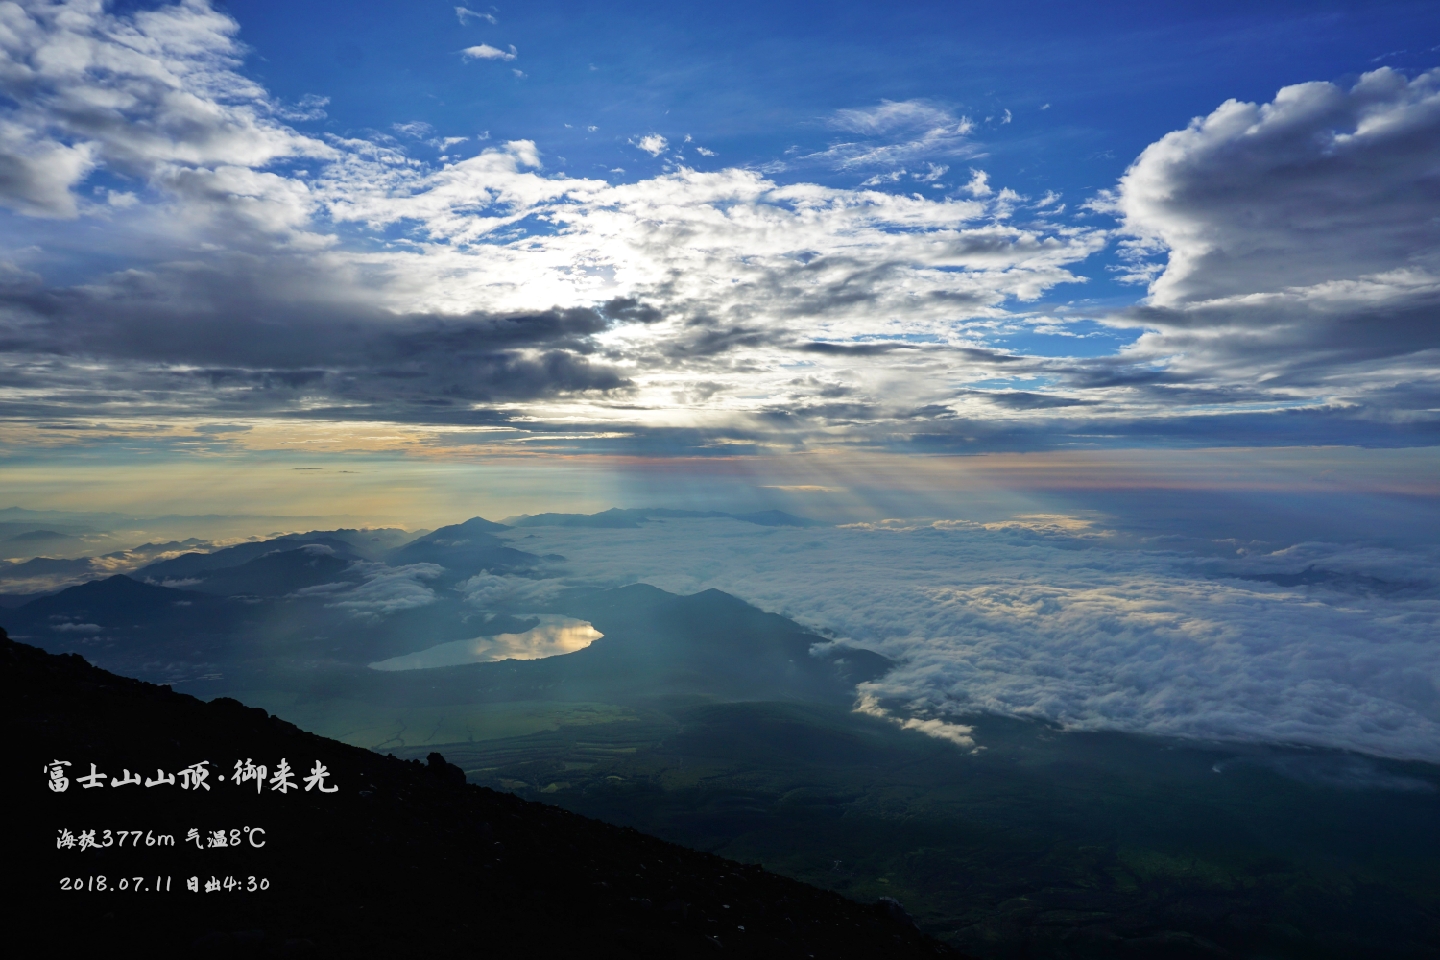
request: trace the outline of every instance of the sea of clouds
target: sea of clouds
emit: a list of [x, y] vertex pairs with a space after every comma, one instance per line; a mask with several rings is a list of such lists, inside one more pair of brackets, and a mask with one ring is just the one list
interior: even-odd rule
[[1074, 730], [1116, 730], [1198, 738], [1303, 744], [1440, 763], [1440, 552], [1305, 542], [1274, 553], [1223, 558], [1118, 546], [1105, 530], [1065, 517], [1027, 517], [995, 525], [955, 521], [895, 521], [823, 529], [767, 528], [725, 519], [666, 520], [635, 529], [527, 528], [515, 544], [533, 552], [564, 554], [566, 580], [604, 585], [641, 581], [682, 594], [715, 587], [843, 641], [866, 646], [901, 662], [882, 682], [864, 686], [861, 709], [887, 708], [900, 722], [939, 720], [951, 740], [950, 721], [988, 712], [1044, 719]]

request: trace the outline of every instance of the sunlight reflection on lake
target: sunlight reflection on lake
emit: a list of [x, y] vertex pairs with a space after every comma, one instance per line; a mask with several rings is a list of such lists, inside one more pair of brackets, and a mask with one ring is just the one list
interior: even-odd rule
[[537, 615], [539, 625], [523, 633], [474, 638], [444, 643], [421, 651], [369, 664], [369, 668], [385, 671], [398, 671], [506, 660], [534, 660], [571, 653], [582, 649], [603, 635], [588, 622], [557, 615]]

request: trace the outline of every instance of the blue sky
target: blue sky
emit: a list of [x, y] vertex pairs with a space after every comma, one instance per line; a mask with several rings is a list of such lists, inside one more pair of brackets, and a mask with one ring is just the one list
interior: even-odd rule
[[[152, 3], [25, 2], [7, 21], [0, 187], [2, 442], [11, 462], [82, 479], [99, 465], [163, 464], [169, 475], [303, 456], [449, 464], [623, 462], [752, 458], [747, 470], [766, 475], [777, 457], [884, 458], [1265, 447], [1350, 449], [1355, 475], [1378, 476], [1365, 449], [1434, 448], [1440, 405], [1436, 152], [1440, 137], [1439, 20], [1431, 4], [746, 4], [678, 9], [672, 4]], [[1428, 491], [1424, 456], [1395, 489]]]

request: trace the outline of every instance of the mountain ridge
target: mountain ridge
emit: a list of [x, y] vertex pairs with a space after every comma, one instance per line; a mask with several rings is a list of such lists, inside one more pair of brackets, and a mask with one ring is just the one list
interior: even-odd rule
[[[386, 757], [307, 733], [260, 710], [223, 698], [210, 703], [101, 670], [75, 655], [51, 655], [0, 633], [9, 760], [32, 773], [18, 790], [28, 829], [14, 863], [28, 922], [15, 939], [61, 934], [68, 949], [134, 944], [166, 955], [186, 947], [204, 952], [241, 949], [260, 956], [390, 956], [480, 948], [495, 956], [698, 957], [723, 952], [742, 957], [960, 957], [954, 950], [921, 934], [893, 900], [867, 906], [768, 872], [464, 782], [459, 770], [434, 753], [426, 764]], [[122, 826], [181, 834], [187, 824], [238, 826], [264, 825], [268, 847], [221, 852], [186, 847], [58, 849], [57, 829]], [[58, 758], [69, 761], [73, 778], [89, 766], [174, 769], [206, 759], [214, 762], [214, 791], [85, 789], [47, 790], [40, 772]], [[333, 796], [301, 791], [282, 797], [223, 782], [231, 758], [247, 756], [273, 765], [280, 758], [325, 765]], [[183, 890], [186, 876], [235, 875], [265, 878], [272, 888], [263, 893], [193, 893]], [[97, 875], [112, 892], [123, 876], [150, 891], [148, 895], [93, 892]], [[83, 875], [93, 890], [62, 893], [54, 879]], [[178, 879], [181, 890], [153, 891], [150, 877]]]

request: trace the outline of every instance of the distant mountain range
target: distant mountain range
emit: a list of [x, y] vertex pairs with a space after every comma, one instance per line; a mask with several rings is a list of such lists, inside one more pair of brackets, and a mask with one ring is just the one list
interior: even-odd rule
[[623, 509], [615, 508], [591, 515], [550, 513], [537, 515], [524, 515], [504, 519], [504, 524], [514, 527], [532, 527], [549, 526], [605, 528], [635, 528], [644, 523], [657, 520], [683, 518], [727, 518], [764, 526], [814, 527], [827, 525], [822, 522], [776, 510], [771, 510], [745, 514], [737, 514], [714, 511], [697, 511], [666, 509]]

